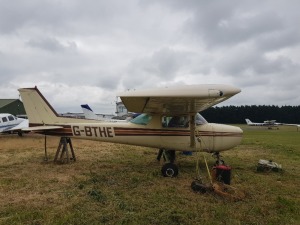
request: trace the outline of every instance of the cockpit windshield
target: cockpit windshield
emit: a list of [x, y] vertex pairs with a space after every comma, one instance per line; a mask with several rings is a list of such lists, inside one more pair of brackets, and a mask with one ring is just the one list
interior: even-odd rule
[[139, 115], [133, 119], [129, 121], [132, 123], [142, 125], [146, 125], [151, 121], [152, 117], [151, 115], [145, 114], [141, 114]]
[[206, 118], [202, 117], [198, 112], [195, 117], [196, 126], [197, 125], [202, 125], [208, 123], [205, 119]]

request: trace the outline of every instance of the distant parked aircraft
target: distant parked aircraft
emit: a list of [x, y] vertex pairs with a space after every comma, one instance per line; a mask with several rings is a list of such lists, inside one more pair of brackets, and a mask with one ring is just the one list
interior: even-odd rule
[[128, 122], [128, 120], [115, 119], [103, 117], [103, 116], [96, 115], [93, 111], [88, 104], [84, 104], [82, 105], [81, 106], [81, 107], [85, 117], [85, 119], [97, 120], [109, 122]]
[[22, 131], [20, 131], [24, 128], [28, 128], [29, 123], [28, 119], [19, 118], [7, 113], [1, 113], [0, 116], [0, 133], [18, 133], [20, 137], [22, 135]]
[[247, 124], [247, 125], [252, 126], [275, 126], [282, 125], [282, 123], [276, 123], [276, 120], [267, 120], [262, 123], [259, 123], [250, 121], [250, 119], [245, 119]]
[[262, 123], [258, 123], [250, 121], [250, 119], [245, 119], [247, 124], [247, 125], [252, 126], [263, 126], [266, 124]]
[[267, 126], [270, 130], [273, 127], [278, 127], [278, 125], [293, 126], [297, 127], [297, 131], [299, 130], [300, 126], [300, 124], [296, 124], [280, 123], [276, 122], [276, 120], [269, 120], [265, 121], [262, 123], [252, 122], [248, 119], [245, 119], [247, 124], [247, 125], [252, 126]]
[[98, 117], [89, 106], [88, 104], [82, 104], [81, 107], [83, 112], [86, 119], [90, 119], [99, 120], [101, 119], [99, 118]]
[[297, 132], [298, 130], [299, 132], [300, 124], [288, 124], [284, 123], [281, 125], [289, 126], [293, 126], [297, 127]]

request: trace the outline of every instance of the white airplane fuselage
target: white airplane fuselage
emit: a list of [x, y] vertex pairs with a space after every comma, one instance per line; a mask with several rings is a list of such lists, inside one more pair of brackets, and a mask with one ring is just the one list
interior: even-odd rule
[[[27, 128], [28, 126], [28, 120], [16, 117], [8, 113], [1, 113], [0, 116], [0, 133], [5, 132], [10, 132], [14, 131], [14, 127], [15, 128], [22, 123], [27, 122]], [[20, 128], [20, 129], [24, 127], [25, 127], [25, 125], [21, 127]]]
[[[241, 91], [231, 86], [221, 85], [197, 85], [173, 89], [169, 88], [158, 91], [147, 91], [140, 93], [126, 93], [121, 95], [131, 110], [133, 112], [145, 112], [128, 122], [112, 122], [93, 120], [69, 118], [60, 117], [42, 95], [37, 88], [29, 88], [19, 89], [24, 105], [27, 114], [32, 128], [27, 130], [43, 134], [102, 141], [163, 149], [169, 150], [218, 152], [228, 150], [236, 146], [241, 143], [243, 131], [238, 127], [220, 124], [207, 123], [204, 118], [202, 118], [197, 113], [205, 108], [222, 101]], [[179, 122], [176, 126], [170, 125], [172, 120], [179, 118]]]
[[[215, 152], [228, 150], [236, 146], [241, 143], [243, 131], [238, 127], [220, 124], [208, 123], [200, 125], [196, 125], [195, 130], [195, 146], [192, 145], [190, 140], [191, 132], [189, 127], [177, 128], [163, 127], [161, 124], [161, 116], [157, 115], [152, 117], [151, 121], [146, 125], [135, 124], [130, 122], [126, 123], [121, 123], [115, 122], [111, 123], [90, 121], [89, 123], [71, 123], [64, 129], [68, 136], [76, 138], [93, 140], [141, 146], [174, 150], [198, 151]], [[65, 132], [60, 131], [56, 134], [63, 137]], [[53, 131], [48, 131], [52, 134], [56, 133]]]

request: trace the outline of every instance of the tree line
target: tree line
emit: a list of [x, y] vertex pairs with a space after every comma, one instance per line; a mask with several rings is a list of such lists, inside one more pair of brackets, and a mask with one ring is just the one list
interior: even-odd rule
[[234, 106], [212, 107], [207, 109], [201, 112], [201, 115], [209, 122], [220, 123], [241, 124], [245, 123], [245, 119], [247, 118], [254, 122], [262, 122], [268, 120], [276, 120], [276, 122], [296, 124], [300, 124], [300, 106], [280, 106], [282, 107], [271, 105], [273, 106], [261, 105], [258, 106], [254, 105], [249, 106]]

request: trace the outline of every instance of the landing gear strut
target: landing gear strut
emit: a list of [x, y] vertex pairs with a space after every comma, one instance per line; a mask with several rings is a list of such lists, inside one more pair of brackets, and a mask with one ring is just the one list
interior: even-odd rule
[[175, 152], [175, 150], [171, 150], [159, 149], [158, 156], [157, 154], [157, 159], [159, 162], [161, 158], [163, 155], [164, 161], [169, 161], [169, 162], [164, 164], [161, 170], [163, 176], [166, 177], [176, 177], [178, 174], [178, 167], [174, 163], [176, 157]]
[[221, 156], [219, 152], [215, 152], [211, 155], [216, 159], [215, 166], [218, 165], [225, 165], [224, 159], [223, 161], [221, 158]]

